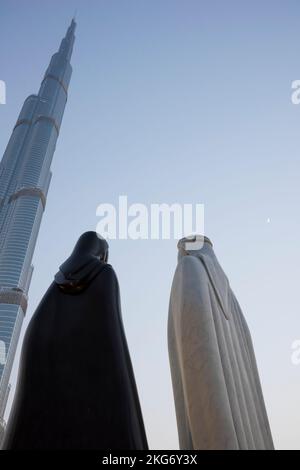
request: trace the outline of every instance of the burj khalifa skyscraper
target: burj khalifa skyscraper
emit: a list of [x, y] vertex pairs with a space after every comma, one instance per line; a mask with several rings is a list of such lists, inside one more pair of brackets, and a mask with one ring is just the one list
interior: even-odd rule
[[70, 61], [75, 38], [74, 34], [76, 23], [73, 19], [58, 51], [52, 57], [37, 95], [30, 95], [25, 101], [0, 164], [0, 439], [4, 424], [3, 418], [9, 391], [9, 379], [23, 320], [27, 307], [27, 296], [33, 270], [32, 259], [44, 209], [51, 177], [50, 168], [67, 99], [68, 87], [72, 72]]

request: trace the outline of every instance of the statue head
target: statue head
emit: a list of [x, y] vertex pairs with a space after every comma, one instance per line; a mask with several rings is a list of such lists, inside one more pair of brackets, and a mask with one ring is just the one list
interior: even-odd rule
[[87, 231], [80, 236], [75, 246], [71, 256], [78, 256], [80, 257], [84, 255], [89, 255], [93, 256], [97, 258], [101, 261], [106, 263], [108, 260], [109, 246], [106, 240], [99, 234], [95, 232], [91, 231]]
[[55, 276], [55, 280], [61, 289], [70, 293], [82, 291], [96, 276], [107, 262], [109, 247], [107, 241], [97, 233], [92, 231], [89, 231], [82, 234], [79, 238], [69, 258], [60, 266], [59, 271]]
[[192, 255], [197, 256], [204, 247], [208, 245], [212, 247], [212, 243], [209, 238], [203, 235], [194, 234], [189, 236], [185, 237], [178, 241], [177, 248], [178, 246], [178, 260], [180, 260], [183, 256]]

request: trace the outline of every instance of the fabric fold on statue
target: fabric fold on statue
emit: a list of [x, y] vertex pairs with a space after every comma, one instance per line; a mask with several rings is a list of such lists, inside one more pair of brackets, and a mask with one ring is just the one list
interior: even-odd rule
[[[147, 442], [135, 379], [127, 344], [121, 314], [118, 280], [112, 266], [102, 261], [101, 252], [93, 255], [98, 256], [98, 274], [87, 281], [84, 270], [84, 289], [79, 292], [71, 288], [70, 292], [61, 289], [61, 285], [57, 279], [52, 283], [37, 309], [27, 329], [22, 350], [20, 368], [15, 399], [7, 429], [4, 448], [13, 450], [22, 449], [70, 450], [83, 449], [103, 450], [107, 449], [138, 450], [147, 449]], [[82, 236], [84, 242], [94, 237], [89, 233]], [[95, 258], [91, 258], [92, 272], [94, 274]], [[76, 260], [72, 259], [72, 266], [76, 268]], [[82, 252], [78, 264], [81, 265]]]
[[170, 300], [168, 328], [169, 355], [180, 445], [180, 449], [273, 449], [273, 443], [259, 378], [251, 337], [240, 307], [230, 287], [228, 280], [215, 255], [210, 241], [205, 239], [201, 250], [185, 249], [188, 240], [190, 249], [190, 239], [184, 239], [179, 242], [178, 263], [173, 281]]

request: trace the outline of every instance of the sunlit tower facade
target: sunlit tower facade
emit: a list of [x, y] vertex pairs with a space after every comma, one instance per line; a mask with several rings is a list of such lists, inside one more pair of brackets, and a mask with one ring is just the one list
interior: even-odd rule
[[58, 51], [52, 57], [41, 84], [38, 95], [29, 95], [24, 103], [0, 164], [0, 442], [4, 424], [4, 414], [9, 391], [9, 380], [23, 320], [26, 313], [29, 287], [33, 269], [32, 260], [40, 225], [45, 207], [51, 176], [50, 168], [64, 112], [72, 70], [70, 63], [75, 37], [76, 24], [73, 18]]

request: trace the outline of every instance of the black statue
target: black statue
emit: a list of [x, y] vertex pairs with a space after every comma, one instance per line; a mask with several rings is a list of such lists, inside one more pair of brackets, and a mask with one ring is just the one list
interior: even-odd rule
[[122, 322], [118, 282], [113, 268], [107, 262], [109, 245], [94, 232], [86, 232], [79, 239], [71, 256], [63, 263], [30, 322], [24, 340], [16, 395], [8, 425], [4, 445], [4, 449], [54, 449], [115, 449], [134, 450], [147, 449], [147, 443], [135, 380]]

